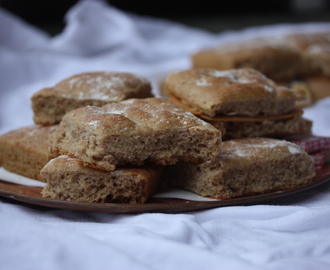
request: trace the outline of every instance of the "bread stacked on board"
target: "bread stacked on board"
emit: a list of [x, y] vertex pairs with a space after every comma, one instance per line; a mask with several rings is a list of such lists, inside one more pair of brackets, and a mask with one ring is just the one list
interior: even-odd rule
[[[311, 182], [315, 174], [312, 158], [303, 150], [290, 142], [264, 137], [282, 134], [310, 133], [311, 122], [301, 117], [302, 112], [295, 107], [295, 96], [290, 90], [279, 86], [259, 72], [252, 69], [239, 69], [223, 71], [212, 69], [194, 69], [168, 75], [165, 87], [172, 99], [152, 97], [150, 83], [145, 79], [129, 73], [88, 73], [76, 75], [58, 83], [55, 87], [44, 89], [34, 94], [32, 98], [35, 126], [11, 132], [0, 137], [0, 163], [10, 171], [22, 174], [25, 168], [36, 167], [35, 171], [25, 176], [48, 182], [41, 193], [44, 198], [91, 203], [146, 203], [165, 180], [172, 186], [189, 190], [202, 196], [220, 199], [264, 193], [300, 186]], [[41, 143], [30, 143], [21, 160], [17, 158], [23, 149], [27, 137]], [[38, 155], [43, 157], [37, 166], [26, 160], [37, 159]]]
[[192, 55], [191, 59], [193, 68], [214, 68], [219, 70], [223, 70], [245, 68], [252, 68], [258, 70], [278, 83], [293, 88], [297, 97], [297, 105], [301, 107], [307, 106], [314, 101], [330, 95], [329, 87], [330, 85], [330, 32], [320, 32], [318, 33], [308, 33], [290, 34], [281, 36], [255, 39], [237, 43], [225, 43], [218, 46], [200, 51]]
[[[153, 194], [163, 178], [164, 169], [156, 165], [143, 167], [119, 169], [113, 172], [102, 171], [98, 169], [84, 167], [79, 159], [75, 160], [66, 156], [50, 160], [62, 153], [57, 151], [50, 151], [49, 135], [57, 129], [63, 130], [61, 125], [57, 125], [66, 113], [83, 106], [90, 106], [89, 109], [106, 104], [119, 102], [131, 98], [145, 98], [153, 96], [150, 83], [147, 79], [130, 73], [108, 72], [95, 72], [79, 74], [64, 80], [52, 88], [43, 89], [35, 93], [32, 98], [35, 126], [27, 127], [12, 131], [0, 137], [0, 164], [7, 170], [35, 179], [48, 182], [42, 196], [57, 199], [62, 199], [89, 202], [116, 202], [143, 203]], [[93, 134], [87, 134], [88, 136], [72, 142], [72, 146], [77, 145], [83, 145], [92, 139]], [[122, 184], [118, 185], [118, 179], [126, 179]], [[41, 176], [39, 171], [47, 164]], [[73, 190], [77, 185], [81, 185], [81, 189]], [[79, 133], [79, 128], [72, 133]], [[109, 188], [111, 185], [116, 188]]]
[[[192, 162], [203, 162], [215, 158], [220, 151], [221, 137], [221, 132], [212, 126], [167, 99], [157, 98], [147, 98], [145, 99], [130, 99], [117, 103], [107, 104], [102, 107], [87, 106], [71, 111], [64, 116], [58, 128], [50, 137], [51, 151], [56, 154], [65, 155], [54, 160], [41, 171], [41, 175], [48, 179], [48, 184], [42, 194], [46, 197], [90, 202], [95, 201], [95, 193], [100, 186], [105, 186], [96, 201], [107, 202], [110, 194], [113, 202], [145, 202], [160, 184], [155, 185], [155, 181], [160, 180], [166, 165], [172, 165], [179, 161]], [[143, 191], [152, 191], [139, 195], [137, 200], [132, 194], [137, 195]], [[94, 179], [102, 179], [107, 176], [100, 185]], [[78, 192], [76, 186], [80, 186], [83, 191]], [[61, 183], [61, 187], [55, 188], [57, 183]], [[87, 169], [77, 171], [78, 167]], [[146, 178], [141, 180], [142, 174]], [[61, 179], [67, 179], [64, 183]]]
[[253, 69], [236, 69], [221, 71], [208, 68], [187, 70], [170, 74], [165, 81], [164, 88], [172, 101], [177, 103], [189, 110], [213, 125], [217, 128], [222, 131], [223, 140], [247, 137], [273, 137], [281, 135], [297, 134], [302, 133], [310, 133], [312, 123], [302, 117], [302, 110], [296, 108], [295, 102], [296, 98], [292, 90], [278, 85], [258, 71]]
[[305, 133], [311, 133], [311, 121], [302, 118], [302, 109], [296, 109], [295, 96], [292, 90], [278, 85], [258, 71], [253, 69], [235, 69], [222, 71], [209, 68], [193, 69], [169, 74], [164, 84], [164, 88], [170, 99], [221, 130], [223, 141], [219, 155], [213, 160], [196, 164], [179, 162], [168, 170], [168, 180], [171, 186], [187, 189], [205, 197], [221, 199], [264, 193], [297, 187], [311, 182], [315, 174], [312, 158], [298, 146], [287, 141], [270, 138], [282, 135]]

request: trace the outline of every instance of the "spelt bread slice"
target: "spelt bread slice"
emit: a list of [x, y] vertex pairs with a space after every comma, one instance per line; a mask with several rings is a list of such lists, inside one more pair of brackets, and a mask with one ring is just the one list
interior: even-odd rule
[[146, 99], [132, 99], [99, 107], [89, 106], [72, 111], [65, 115], [57, 130], [51, 137], [51, 148], [54, 153], [79, 158], [87, 166], [108, 170], [113, 170], [118, 166], [128, 164], [141, 165], [147, 161], [163, 165], [175, 164], [179, 160], [194, 162], [199, 162], [215, 158], [220, 151], [221, 137], [221, 132], [209, 124], [164, 98], [148, 98]]
[[44, 198], [91, 203], [145, 203], [154, 193], [161, 183], [163, 178], [165, 167], [155, 165], [151, 165], [140, 167], [126, 167], [119, 168], [113, 171], [105, 171], [83, 166], [82, 162], [77, 159], [64, 156], [59, 156], [48, 163], [41, 171], [41, 175], [47, 180], [47, 184], [42, 191], [42, 195]]
[[9, 132], [0, 136], [0, 166], [3, 166], [6, 170], [34, 179], [45, 181], [45, 179], [40, 175], [40, 171], [49, 160], [55, 156], [50, 151], [48, 137], [58, 126], [36, 126], [29, 126], [20, 128]]
[[193, 69], [169, 74], [164, 85], [164, 89], [171, 94], [188, 104], [196, 110], [201, 112], [208, 116], [213, 117], [217, 115], [240, 115], [247, 116], [270, 115], [275, 116], [285, 114], [295, 109], [295, 94], [287, 88], [278, 86], [271, 80], [258, 71], [253, 69], [235, 69], [223, 71], [208, 68], [210, 69]]
[[31, 97], [32, 103], [32, 107], [34, 114], [33, 119], [36, 124], [47, 125], [55, 124], [60, 122], [62, 118], [66, 113], [75, 109], [89, 105], [98, 106], [102, 106], [108, 103], [120, 102], [120, 101], [131, 98], [141, 98], [152, 97], [150, 82], [145, 78], [134, 74], [121, 72], [93, 72], [89, 73], [84, 73], [75, 75], [60, 82], [53, 87], [43, 89], [37, 92]]
[[293, 188], [310, 183], [315, 175], [315, 170], [312, 158], [303, 150], [295, 144], [286, 141], [267, 138], [243, 138], [243, 139], [224, 141], [219, 156], [214, 160], [198, 164], [187, 163], [181, 162], [173, 166], [169, 166], [168, 181], [171, 186], [177, 187], [189, 190], [203, 196], [218, 199], [226, 199], [235, 197], [266, 193], [276, 191]]

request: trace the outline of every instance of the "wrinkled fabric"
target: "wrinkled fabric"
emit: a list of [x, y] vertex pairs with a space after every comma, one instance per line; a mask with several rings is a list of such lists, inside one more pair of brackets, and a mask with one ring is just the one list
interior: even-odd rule
[[[176, 214], [147, 213], [135, 214], [115, 214], [73, 211], [47, 208], [17, 202], [0, 197], [0, 269], [97, 269], [101, 268], [116, 269], [278, 269], [330, 269], [330, 184], [326, 183], [313, 189], [260, 205], [226, 207]], [[33, 93], [43, 88], [52, 86], [59, 81], [77, 73], [91, 71], [119, 71], [132, 72], [147, 77], [152, 83], [154, 94], [160, 96], [160, 85], [169, 72], [186, 69], [191, 65], [189, 57], [195, 51], [223, 42], [277, 34], [300, 30], [310, 31], [329, 28], [328, 23], [313, 23], [297, 25], [284, 24], [250, 28], [237, 32], [231, 31], [215, 34], [167, 21], [125, 13], [116, 9], [101, 1], [81, 1], [69, 10], [65, 18], [67, 25], [61, 34], [52, 37], [4, 10], [0, 10], [0, 134], [19, 127], [33, 124], [30, 98]], [[314, 121], [313, 134], [330, 136], [330, 98], [325, 98], [305, 110], [305, 117]]]

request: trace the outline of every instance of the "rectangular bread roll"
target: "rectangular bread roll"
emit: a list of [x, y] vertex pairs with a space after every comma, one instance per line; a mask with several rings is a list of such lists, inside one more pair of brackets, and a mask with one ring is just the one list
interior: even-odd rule
[[61, 81], [53, 87], [43, 89], [37, 92], [31, 97], [32, 107], [34, 114], [33, 119], [36, 124], [47, 125], [58, 124], [66, 113], [75, 109], [89, 105], [94, 106], [102, 106], [108, 103], [114, 103], [131, 98], [144, 98], [153, 96], [150, 82], [145, 78], [134, 74], [121, 72], [90, 72], [88, 73], [83, 73], [72, 76]]
[[20, 128], [9, 132], [0, 136], [0, 166], [3, 166], [7, 170], [36, 180], [45, 181], [45, 179], [40, 175], [40, 171], [47, 163], [50, 159], [56, 156], [56, 155], [51, 154], [49, 147], [49, 142], [48, 138], [50, 134], [56, 130], [57, 126], [42, 126], [36, 125], [34, 126], [29, 126]]
[[106, 170], [113, 170], [118, 166], [122, 166], [126, 164], [142, 165], [146, 162], [152, 162], [162, 165], [174, 164], [180, 160], [195, 162], [199, 162], [215, 158], [220, 151], [221, 137], [221, 132], [208, 123], [202, 120], [168, 100], [163, 98], [150, 98], [146, 99], [131, 99], [117, 103], [108, 104], [102, 107], [96, 107], [90, 106], [77, 109], [65, 115], [56, 132], [51, 135], [51, 148], [54, 153], [79, 158], [85, 165]]
[[152, 196], [163, 180], [165, 167], [156, 165], [137, 167], [122, 167], [112, 171], [105, 171], [83, 166], [81, 161], [77, 159], [64, 156], [59, 156], [48, 163], [41, 171], [41, 175], [47, 180], [47, 184], [42, 191], [42, 195], [44, 198], [91, 203], [145, 203], [151, 195]]
[[169, 167], [168, 176], [169, 185], [192, 191], [202, 196], [217, 199], [227, 199], [235, 197], [266, 193], [293, 188], [310, 183], [315, 175], [315, 170], [312, 158], [297, 145], [287, 141], [267, 138], [244, 138], [224, 142], [219, 156], [214, 160], [198, 164], [186, 163], [182, 162]]
[[232, 116], [239, 115], [249, 116], [268, 115], [279, 115], [287, 113], [295, 109], [295, 97], [293, 92], [286, 88], [277, 86], [273, 81], [269, 79], [260, 72], [253, 69], [234, 69], [222, 71], [205, 67], [204, 69], [192, 69], [169, 74], [165, 82], [164, 87], [167, 92], [177, 97], [192, 107], [208, 116], [213, 117], [217, 115], [228, 115]]

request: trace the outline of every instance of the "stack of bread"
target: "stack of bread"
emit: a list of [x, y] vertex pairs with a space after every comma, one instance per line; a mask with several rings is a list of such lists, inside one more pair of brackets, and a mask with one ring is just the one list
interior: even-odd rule
[[287, 141], [270, 138], [282, 135], [306, 133], [311, 133], [311, 121], [302, 118], [302, 109], [296, 109], [295, 96], [292, 90], [278, 85], [258, 71], [253, 69], [235, 69], [223, 71], [209, 68], [207, 69], [193, 69], [170, 74], [165, 81], [164, 88], [172, 101], [180, 105], [211, 124], [221, 131], [223, 140], [220, 153], [216, 159], [199, 164], [185, 163], [180, 163], [172, 167], [169, 171], [169, 181], [172, 186], [183, 188], [207, 197], [222, 199], [257, 194], [286, 189], [309, 183], [313, 178], [315, 172], [311, 157], [297, 145]]
[[301, 110], [296, 109], [294, 94], [290, 90], [278, 86], [258, 71], [252, 69], [220, 71], [213, 69], [194, 69], [170, 74], [164, 86], [172, 99], [152, 97], [150, 83], [145, 79], [129, 73], [86, 73], [71, 77], [50, 88], [36, 92], [32, 98], [35, 126], [19, 129], [0, 136], [0, 164], [10, 171], [47, 182], [41, 194], [46, 198], [93, 203], [145, 203], [156, 191], [165, 180], [169, 185], [189, 190], [203, 196], [220, 199], [264, 193], [301, 186], [313, 181], [315, 170], [311, 157], [298, 146], [287, 141], [270, 138], [280, 134], [310, 133], [311, 122], [303, 118]]
[[[50, 144], [53, 152], [66, 156], [64, 161], [53, 160], [42, 169], [41, 175], [48, 179], [48, 183], [42, 195], [62, 199], [71, 198], [75, 200], [82, 199], [86, 200], [84, 196], [92, 196], [94, 201], [107, 202], [110, 196], [112, 202], [133, 202], [142, 203], [146, 201], [159, 185], [166, 165], [172, 165], [179, 161], [190, 162], [203, 162], [216, 157], [220, 151], [221, 133], [217, 129], [166, 99], [156, 98], [148, 98], [144, 99], [131, 99], [117, 103], [108, 104], [102, 107], [87, 106], [67, 113], [63, 118], [58, 128], [50, 137]], [[97, 199], [103, 192], [105, 197]], [[133, 170], [131, 165], [135, 165]], [[113, 184], [111, 180], [116, 180]], [[75, 160], [71, 161], [73, 156]]]
[[35, 126], [25, 127], [0, 136], [0, 164], [10, 171], [47, 182], [41, 194], [46, 198], [84, 202], [101, 202], [144, 203], [153, 194], [163, 181], [165, 173], [165, 165], [172, 165], [179, 161], [192, 162], [202, 162], [216, 157], [220, 150], [221, 132], [209, 124], [166, 99], [152, 97], [150, 82], [145, 79], [132, 74], [122, 73], [104, 73], [81, 74], [69, 78], [50, 88], [39, 91], [32, 96], [32, 104]]
[[116, 102], [133, 97], [138, 98], [152, 97], [151, 86], [147, 79], [129, 73], [103, 72], [95, 72], [93, 73], [85, 73], [70, 77], [60, 82], [51, 88], [46, 88], [39, 91], [34, 94], [31, 99], [35, 125], [20, 128], [9, 132], [0, 137], [0, 165], [9, 170], [33, 179], [37, 179], [41, 181], [47, 181], [40, 175], [40, 171], [49, 160], [56, 156], [49, 151], [48, 135], [56, 130], [58, 124], [61, 120], [65, 113], [80, 107], [88, 105], [101, 106], [112, 102]]
[[[65, 114], [82, 106], [102, 106], [109, 103], [118, 102], [130, 98], [145, 98], [153, 96], [150, 83], [147, 79], [130, 73], [108, 72], [94, 72], [81, 74], [65, 79], [51, 88], [42, 89], [34, 94], [31, 99], [35, 125], [8, 132], [0, 137], [0, 163], [5, 169], [30, 178], [48, 182], [47, 186], [43, 192], [43, 196], [57, 199], [72, 200], [88, 202], [124, 201], [141, 202], [155, 190], [158, 183], [161, 179], [161, 170], [155, 169], [139, 169], [129, 168], [121, 170], [110, 176], [103, 172], [83, 167], [78, 159], [70, 158], [63, 156], [56, 158], [60, 153], [52, 153], [49, 141], [49, 135], [55, 131]], [[128, 186], [132, 189], [135, 185], [133, 181], [142, 182], [143, 188], [131, 195]], [[122, 178], [132, 178], [131, 182], [120, 182]], [[47, 163], [43, 176], [39, 173]], [[62, 181], [55, 182], [57, 177], [63, 177]], [[110, 184], [114, 187], [113, 191], [108, 192]], [[67, 185], [65, 189], [60, 190], [65, 181]], [[94, 188], [102, 186], [102, 192]], [[83, 177], [89, 173], [92, 177], [92, 182], [90, 177]], [[76, 191], [74, 185], [81, 186]], [[117, 197], [112, 195], [119, 190]], [[53, 173], [46, 173], [53, 169]], [[66, 171], [66, 167], [71, 169]]]

